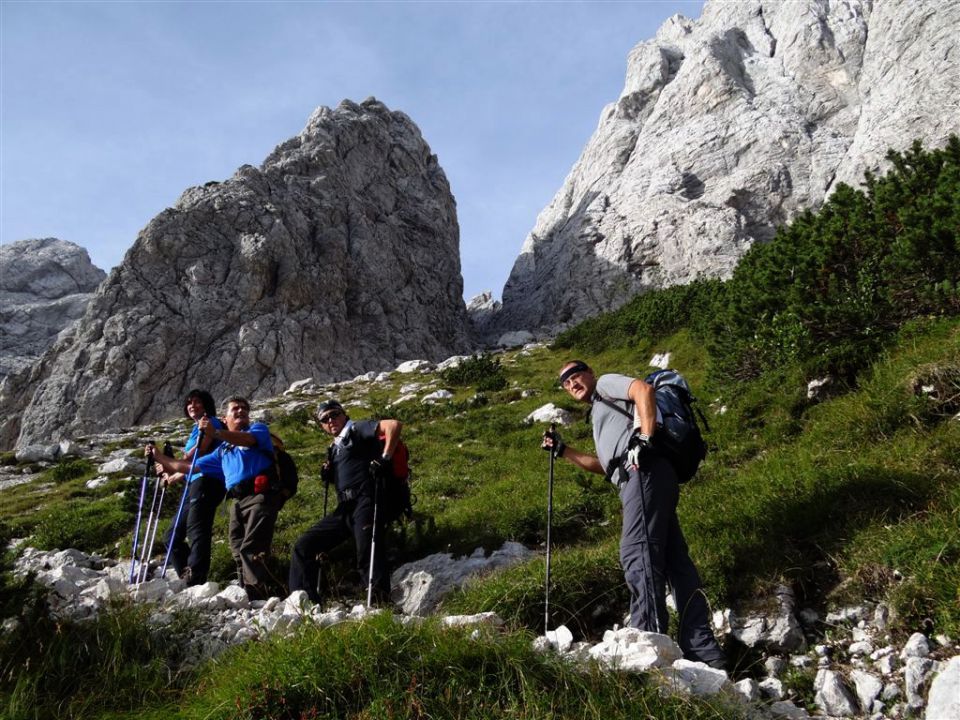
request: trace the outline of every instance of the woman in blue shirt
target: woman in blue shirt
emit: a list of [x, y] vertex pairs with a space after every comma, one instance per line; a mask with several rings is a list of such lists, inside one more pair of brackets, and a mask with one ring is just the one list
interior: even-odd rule
[[[165, 481], [169, 486], [185, 480], [189, 483], [187, 503], [175, 532], [171, 554], [171, 561], [179, 577], [191, 585], [204, 584], [207, 580], [210, 568], [213, 526], [216, 508], [224, 498], [225, 488], [222, 478], [195, 471], [188, 479], [183, 472], [162, 474]], [[199, 421], [206, 416], [214, 427], [221, 429], [225, 426], [216, 416], [216, 405], [210, 393], [204, 390], [194, 389], [187, 396], [184, 405], [184, 414], [195, 423], [184, 447], [183, 459], [190, 462], [197, 452], [199, 457], [211, 453], [222, 443], [209, 433], [200, 436]], [[167, 531], [165, 542], [169, 547], [171, 531]], [[162, 472], [162, 467], [158, 466], [158, 472]]]

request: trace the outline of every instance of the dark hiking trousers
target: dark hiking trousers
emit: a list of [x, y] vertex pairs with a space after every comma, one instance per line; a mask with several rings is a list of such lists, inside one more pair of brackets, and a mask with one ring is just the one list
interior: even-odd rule
[[[213, 527], [216, 509], [225, 496], [224, 482], [215, 478], [201, 476], [189, 484], [187, 502], [184, 514], [176, 528], [171, 555], [172, 564], [179, 577], [183, 578], [186, 568], [190, 569], [189, 585], [194, 585], [206, 583], [210, 568]], [[169, 547], [171, 532], [175, 529], [171, 527], [166, 534], [165, 545]]]
[[285, 501], [285, 497], [279, 491], [265, 494], [254, 494], [235, 500], [230, 511], [229, 536], [231, 553], [240, 571], [242, 582], [245, 588], [256, 588], [262, 591], [269, 583], [270, 576], [266, 564], [266, 560], [270, 552], [277, 516]]
[[[318, 554], [329, 552], [338, 545], [352, 537], [355, 543], [359, 574], [366, 588], [369, 576], [374, 503], [372, 495], [364, 494], [354, 500], [340, 503], [333, 513], [323, 518], [302, 534], [296, 542], [292, 553], [289, 576], [290, 591], [305, 590], [313, 602], [319, 603], [321, 599], [317, 586], [320, 563], [317, 559]], [[382, 523], [378, 522], [377, 539], [372, 573], [374, 592], [381, 595], [388, 594], [390, 589], [389, 572], [385, 559]]]
[[722, 662], [725, 657], [710, 627], [707, 603], [702, 591], [699, 575], [690, 557], [676, 512], [679, 495], [679, 487], [674, 470], [667, 460], [656, 454], [651, 454], [641, 459], [639, 468], [627, 468], [627, 479], [620, 487], [620, 497], [623, 508], [623, 526], [620, 550], [620, 560], [631, 596], [630, 611], [630, 625], [641, 630], [666, 633], [668, 628], [668, 613], [665, 594], [667, 582], [672, 588], [679, 615], [679, 645], [687, 659], [708, 663]]

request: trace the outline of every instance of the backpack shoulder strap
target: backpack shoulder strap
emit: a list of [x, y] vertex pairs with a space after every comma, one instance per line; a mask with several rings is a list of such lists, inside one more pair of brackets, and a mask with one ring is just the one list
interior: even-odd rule
[[[594, 395], [594, 400], [602, 403], [613, 409], [632, 420], [634, 419], [634, 415], [611, 400], [596, 392]], [[632, 401], [625, 401], [632, 405]]]

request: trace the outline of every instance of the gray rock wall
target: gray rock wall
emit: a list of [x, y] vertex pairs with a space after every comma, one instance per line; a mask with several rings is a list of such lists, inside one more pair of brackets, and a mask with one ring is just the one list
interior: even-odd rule
[[[253, 398], [279, 393], [295, 381], [309, 376], [320, 381], [345, 378], [412, 358], [440, 359], [467, 349], [467, 324], [459, 262], [459, 237], [455, 203], [443, 172], [412, 120], [372, 99], [360, 104], [345, 101], [337, 109], [318, 108], [300, 134], [277, 147], [260, 168], [244, 165], [231, 179], [186, 190], [175, 206], [154, 217], [98, 292], [73, 336], [62, 340], [18, 387], [0, 387], [0, 408], [7, 410], [2, 440], [23, 445], [87, 431], [135, 424], [175, 413], [190, 387], [208, 387], [218, 400], [236, 392]], [[9, 409], [24, 406], [20, 419]]]
[[72, 243], [54, 238], [20, 240], [0, 246], [0, 381], [8, 375], [25, 371], [50, 347], [64, 328], [82, 315], [96, 288], [106, 278], [106, 273], [93, 265], [86, 250]]
[[804, 209], [816, 209], [840, 181], [858, 185], [865, 170], [881, 168], [888, 148], [904, 149], [917, 137], [931, 147], [960, 131], [960, 76], [958, 44], [959, 1], [913, 2], [743, 0], [738, 2], [709, 1], [697, 22], [676, 15], [662, 26], [654, 39], [637, 45], [630, 53], [624, 89], [619, 99], [604, 109], [595, 132], [555, 198], [541, 213], [524, 243], [503, 291], [503, 308], [497, 321], [500, 330], [553, 328], [616, 307], [638, 292], [690, 281], [698, 275], [728, 276], [743, 253], [755, 242], [771, 239], [777, 227]]

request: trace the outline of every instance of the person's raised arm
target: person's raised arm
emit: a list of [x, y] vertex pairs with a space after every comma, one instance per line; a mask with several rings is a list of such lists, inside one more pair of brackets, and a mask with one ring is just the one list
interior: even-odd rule
[[252, 432], [246, 431], [233, 431], [225, 429], [217, 429], [210, 418], [204, 416], [198, 423], [200, 429], [204, 434], [205, 437], [208, 433], [212, 438], [237, 446], [248, 447], [254, 447], [258, 444], [256, 436]]
[[384, 437], [384, 447], [383, 454], [387, 459], [392, 458], [400, 438], [402, 423], [394, 419], [384, 419], [379, 421], [377, 430], [378, 434], [382, 433]]
[[634, 379], [628, 390], [629, 399], [635, 404], [635, 410], [634, 429], [649, 437], [653, 436], [656, 429], [656, 415], [657, 409], [655, 397], [655, 391], [653, 387], [641, 379]]

